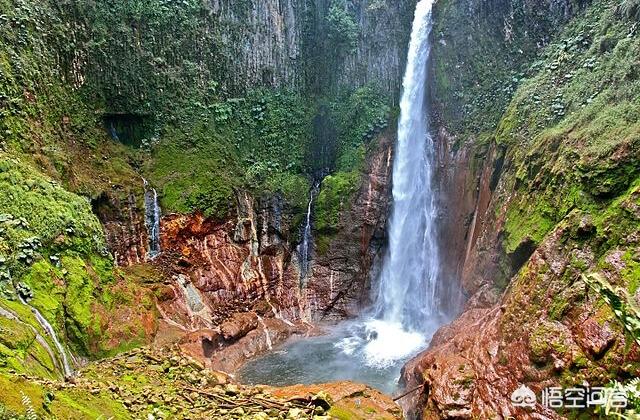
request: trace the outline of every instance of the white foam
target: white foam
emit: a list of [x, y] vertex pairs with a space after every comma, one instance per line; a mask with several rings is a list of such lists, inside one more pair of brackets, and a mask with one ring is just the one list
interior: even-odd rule
[[365, 366], [376, 369], [386, 369], [406, 360], [426, 347], [431, 332], [425, 333], [409, 330], [400, 323], [386, 320], [380, 320], [372, 318], [350, 325], [349, 335], [336, 343], [335, 347], [340, 349], [344, 355], [359, 358]]
[[399, 361], [404, 360], [418, 352], [425, 347], [427, 343], [427, 339], [425, 335], [418, 332], [405, 330], [401, 323], [373, 319], [365, 322], [366, 332], [370, 339], [364, 347], [364, 353], [365, 363], [367, 366], [384, 369], [393, 365]]

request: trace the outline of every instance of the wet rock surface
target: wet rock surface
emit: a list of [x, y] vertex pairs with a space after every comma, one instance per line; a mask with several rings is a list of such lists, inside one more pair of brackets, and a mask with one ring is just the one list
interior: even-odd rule
[[371, 280], [375, 278], [385, 249], [387, 216], [390, 208], [391, 176], [395, 135], [394, 129], [388, 129], [379, 136], [377, 144], [368, 158], [365, 173], [353, 203], [340, 217], [338, 233], [331, 237], [326, 253], [316, 253], [311, 272], [304, 292], [312, 310], [312, 320], [337, 320], [356, 316], [369, 304]]
[[[614, 319], [613, 311], [592, 295], [588, 285], [580, 279], [580, 272], [572, 266], [578, 257], [585, 265], [591, 256], [568, 251], [575, 247], [566, 237], [567, 230], [560, 227], [544, 241], [496, 304], [489, 308], [470, 308], [451, 324], [440, 329], [433, 338], [430, 348], [409, 362], [403, 369], [402, 380], [408, 389], [424, 384], [422, 391], [411, 395], [404, 402], [409, 409], [409, 417], [424, 418], [542, 418], [562, 418], [561, 414], [541, 405], [540, 397], [533, 411], [515, 407], [511, 402], [511, 394], [524, 383], [539, 396], [545, 387], [559, 386], [567, 388], [585, 384], [606, 385], [612, 376], [635, 377], [640, 375], [640, 347], [637, 342], [625, 337], [624, 327]], [[571, 277], [572, 287], [566, 290], [566, 279]], [[572, 310], [563, 312], [570, 305]]]

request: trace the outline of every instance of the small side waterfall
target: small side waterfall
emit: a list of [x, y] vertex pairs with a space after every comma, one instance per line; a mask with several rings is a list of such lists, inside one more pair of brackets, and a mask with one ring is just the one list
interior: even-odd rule
[[57, 355], [51, 348], [48, 343], [35, 327], [21, 320], [18, 315], [11, 311], [0, 307], [0, 316], [10, 320], [14, 321], [23, 325], [29, 328], [34, 332], [36, 341], [43, 347], [49, 356], [52, 361], [53, 365], [64, 372], [64, 367]]
[[157, 191], [149, 185], [146, 179], [143, 178], [144, 188], [145, 220], [145, 224], [147, 228], [149, 238], [148, 241], [148, 258], [152, 259], [158, 256], [161, 250], [160, 245], [160, 224], [161, 212], [158, 200]]
[[264, 330], [265, 336], [265, 340], [268, 350], [272, 350], [273, 347], [271, 339], [268, 328], [265, 323], [262, 317], [258, 315], [257, 314], [258, 321]]
[[28, 304], [25, 300], [20, 297], [20, 301], [25, 305], [28, 306], [38, 322], [49, 336], [50, 336], [55, 346], [59, 356], [62, 363], [63, 371], [65, 377], [69, 377], [73, 376], [74, 372], [73, 368], [72, 368], [65, 350], [63, 346], [59, 340], [57, 335], [53, 327], [47, 320], [40, 312], [39, 310]]
[[298, 247], [298, 251], [300, 258], [300, 274], [301, 282], [303, 282], [309, 272], [311, 259], [311, 255], [313, 243], [312, 230], [312, 218], [313, 202], [319, 191], [321, 181], [315, 181], [310, 191], [310, 196], [307, 208], [306, 223], [302, 235], [302, 241]]

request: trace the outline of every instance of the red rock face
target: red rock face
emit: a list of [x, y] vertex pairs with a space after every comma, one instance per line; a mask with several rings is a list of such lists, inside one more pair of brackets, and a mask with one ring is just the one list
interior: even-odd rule
[[371, 280], [375, 275], [383, 254], [386, 237], [386, 222], [389, 210], [391, 189], [391, 174], [393, 158], [393, 145], [395, 141], [395, 129], [389, 129], [379, 136], [374, 152], [369, 156], [364, 178], [350, 208], [341, 215], [338, 232], [330, 244], [325, 255], [315, 255], [311, 272], [304, 293], [311, 319], [342, 319], [358, 315], [364, 306], [369, 304]]
[[[593, 266], [593, 258], [588, 249], [579, 249], [570, 238], [570, 233], [561, 224], [538, 248], [515, 277], [497, 304], [490, 306], [473, 301], [464, 313], [450, 325], [443, 327], [434, 337], [429, 349], [412, 360], [404, 367], [402, 377], [408, 389], [424, 383], [424, 388], [403, 401], [411, 417], [420, 418], [562, 418], [559, 414], [541, 405], [541, 393], [544, 388], [555, 386], [568, 388], [587, 383], [600, 386], [608, 384], [610, 376], [637, 377], [640, 373], [640, 347], [632, 340], [626, 337], [623, 329], [608, 306], [596, 298], [589, 298], [589, 288], [579, 280], [583, 265]], [[511, 393], [524, 384], [535, 392], [539, 399], [534, 409], [515, 408], [511, 402]]]
[[[170, 215], [162, 219], [161, 232], [163, 254], [153, 263], [162, 267], [168, 277], [172, 279], [170, 286], [177, 298], [160, 303], [167, 316], [177, 315], [180, 323], [190, 328], [210, 327], [221, 322], [232, 313], [247, 310], [259, 304], [266, 307], [275, 315], [294, 320], [300, 318], [300, 302], [297, 285], [297, 270], [290, 262], [290, 253], [284, 243], [269, 246], [269, 254], [265, 254], [258, 240], [256, 215], [252, 211], [247, 214], [241, 214], [236, 221], [217, 222], [205, 218], [201, 215]], [[180, 318], [187, 314], [188, 322]], [[254, 205], [248, 205], [247, 209], [252, 209]], [[252, 200], [247, 196], [242, 197], [246, 200]]]
[[92, 202], [93, 208], [104, 228], [107, 244], [113, 255], [116, 262], [119, 266], [128, 266], [145, 262], [147, 252], [148, 238], [143, 215], [145, 210], [138, 206], [135, 196], [131, 192], [124, 201], [114, 196], [103, 195]]
[[368, 164], [359, 189], [341, 217], [340, 229], [325, 255], [314, 255], [308, 277], [301, 280], [298, 259], [291, 233], [293, 213], [278, 195], [256, 199], [243, 192], [237, 194], [236, 215], [223, 221], [206, 218], [201, 214], [168, 214], [161, 219], [161, 254], [153, 260], [146, 261], [147, 238], [142, 209], [137, 207], [133, 196], [126, 204], [107, 199], [95, 202], [96, 211], [105, 225], [109, 245], [119, 265], [126, 266], [144, 263], [152, 265], [160, 274], [151, 282], [161, 320], [156, 342], [161, 345], [177, 341], [184, 351], [221, 370], [234, 370], [247, 358], [260, 353], [293, 334], [308, 334], [310, 328], [304, 323], [325, 319], [340, 319], [358, 314], [362, 305], [367, 303], [371, 269], [384, 244], [386, 215], [388, 211], [392, 157], [393, 131], [389, 130], [378, 138], [378, 143], [367, 159]]

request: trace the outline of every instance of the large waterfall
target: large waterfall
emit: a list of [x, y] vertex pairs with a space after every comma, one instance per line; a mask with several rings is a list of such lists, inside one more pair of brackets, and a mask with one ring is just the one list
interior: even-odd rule
[[379, 367], [390, 366], [407, 357], [424, 347], [428, 338], [443, 321], [439, 310], [438, 287], [440, 266], [435, 229], [437, 212], [432, 184], [434, 161], [433, 141], [429, 132], [426, 101], [427, 65], [430, 53], [431, 12], [433, 0], [421, 0], [417, 5], [413, 24], [403, 85], [403, 90], [393, 173], [393, 207], [389, 229], [389, 247], [378, 284], [373, 319], [364, 322], [369, 340], [364, 349], [367, 364]]
[[428, 38], [431, 27], [430, 13], [433, 0], [423, 0], [418, 3], [412, 32], [404, 81], [393, 174], [393, 207], [389, 230], [389, 251], [385, 261], [379, 283], [377, 299], [377, 314], [380, 319], [400, 324], [407, 329], [420, 329], [433, 317], [438, 315], [436, 292], [439, 268], [439, 260], [434, 227], [437, 214], [432, 186], [432, 178], [434, 162], [433, 142], [428, 130], [425, 97], [426, 71], [430, 48]]
[[426, 99], [427, 70], [430, 51], [431, 11], [434, 0], [420, 0], [416, 7], [403, 86], [397, 144], [393, 172], [393, 207], [389, 229], [389, 246], [375, 293], [375, 305], [367, 315], [357, 320], [344, 322], [335, 328], [330, 335], [299, 341], [289, 346], [281, 353], [273, 353], [256, 362], [248, 364], [241, 373], [244, 379], [256, 383], [268, 382], [275, 385], [321, 382], [343, 379], [365, 382], [388, 392], [394, 392], [401, 367], [407, 359], [426, 347], [431, 336], [446, 319], [440, 308], [445, 298], [440, 298], [449, 290], [441, 290], [440, 266], [435, 228], [437, 211], [433, 188], [434, 151], [433, 141], [429, 133]]

